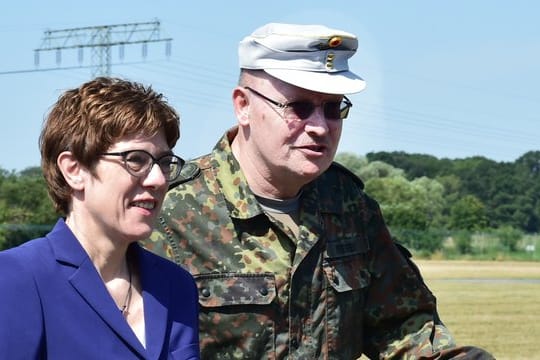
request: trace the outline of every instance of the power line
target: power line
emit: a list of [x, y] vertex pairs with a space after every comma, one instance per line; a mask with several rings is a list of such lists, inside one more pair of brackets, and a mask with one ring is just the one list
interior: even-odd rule
[[157, 42], [166, 42], [166, 55], [170, 56], [172, 38], [161, 38], [160, 33], [160, 22], [156, 20], [151, 22], [133, 23], [124, 24], [81, 27], [57, 30], [46, 30], [40, 47], [34, 50], [34, 60], [37, 67], [39, 65], [40, 53], [46, 51], [55, 51], [57, 65], [61, 64], [61, 58], [62, 50], [71, 49], [77, 49], [79, 64], [83, 63], [84, 52], [84, 48], [91, 48], [93, 69], [92, 77], [99, 76], [110, 76], [111, 72], [111, 48], [118, 45], [121, 61], [124, 58], [124, 45], [142, 44], [142, 56], [146, 59], [147, 51], [147, 44]]
[[[16, 70], [6, 71], [0, 71], [0, 76], [5, 75], [9, 75], [26, 73], [45, 72], [53, 71], [68, 70], [91, 68], [96, 67], [93, 65], [76, 65], [78, 66], [55, 67], [49, 68], [27, 69]], [[132, 65], [147, 64], [147, 62], [141, 61], [136, 62], [131, 62], [111, 63], [111, 65], [117, 66], [128, 65]]]
[[0, 72], [0, 75], [4, 75], [19, 74], [23, 73], [44, 72], [53, 71], [64, 70], [68, 70], [94, 67], [90, 65], [82, 66], [84, 65], [78, 65], [80, 66], [62, 67], [47, 68], [35, 69], [15, 70], [9, 71], [4, 71]]

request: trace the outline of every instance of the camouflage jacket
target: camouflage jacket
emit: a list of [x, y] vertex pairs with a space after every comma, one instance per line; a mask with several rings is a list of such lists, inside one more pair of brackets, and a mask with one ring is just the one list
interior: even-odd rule
[[236, 133], [232, 129], [216, 146], [211, 154], [194, 160], [188, 167], [187, 181], [171, 188], [164, 203], [159, 225], [144, 246], [186, 267], [195, 277], [199, 292], [201, 357], [207, 359], [356, 359], [363, 353], [372, 358], [449, 358], [479, 352], [482, 358], [491, 358], [477, 348], [456, 348], [451, 336], [437, 316], [435, 298], [425, 285], [416, 268], [392, 240], [385, 225], [377, 203], [365, 194], [360, 180], [338, 164], [334, 164], [321, 176], [303, 189], [300, 208], [300, 231], [298, 240], [285, 225], [265, 214], [252, 193], [230, 149], [230, 140]]

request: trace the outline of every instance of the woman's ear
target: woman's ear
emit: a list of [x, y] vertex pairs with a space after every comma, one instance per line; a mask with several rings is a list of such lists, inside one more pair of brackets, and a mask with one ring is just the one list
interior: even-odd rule
[[237, 87], [233, 90], [232, 97], [234, 110], [239, 124], [242, 126], [249, 125], [250, 105], [249, 96], [248, 98], [247, 91], [242, 87]]
[[78, 162], [70, 151], [63, 151], [57, 158], [57, 164], [65, 179], [69, 186], [75, 190], [84, 190], [84, 171]]

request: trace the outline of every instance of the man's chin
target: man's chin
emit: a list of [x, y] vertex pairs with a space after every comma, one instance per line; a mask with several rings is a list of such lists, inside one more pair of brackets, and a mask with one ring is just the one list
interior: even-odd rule
[[326, 163], [322, 164], [319, 162], [307, 162], [302, 168], [301, 175], [304, 177], [309, 179], [309, 181], [313, 180], [319, 176], [330, 167], [331, 163], [332, 162], [324, 162]]

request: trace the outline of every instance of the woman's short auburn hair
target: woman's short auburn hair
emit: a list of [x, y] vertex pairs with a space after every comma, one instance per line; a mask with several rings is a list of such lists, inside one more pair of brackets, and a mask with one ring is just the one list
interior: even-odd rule
[[78, 162], [91, 171], [102, 154], [121, 138], [134, 135], [153, 136], [160, 130], [164, 130], [167, 143], [172, 150], [180, 135], [178, 113], [167, 103], [162, 94], [156, 92], [149, 86], [117, 78], [98, 77], [74, 89], [65, 91], [54, 105], [45, 120], [38, 140], [41, 154], [41, 166], [48, 187], [48, 191], [56, 210], [67, 215], [70, 206], [72, 190], [65, 180], [57, 164], [58, 155], [65, 151], [70, 151]]

